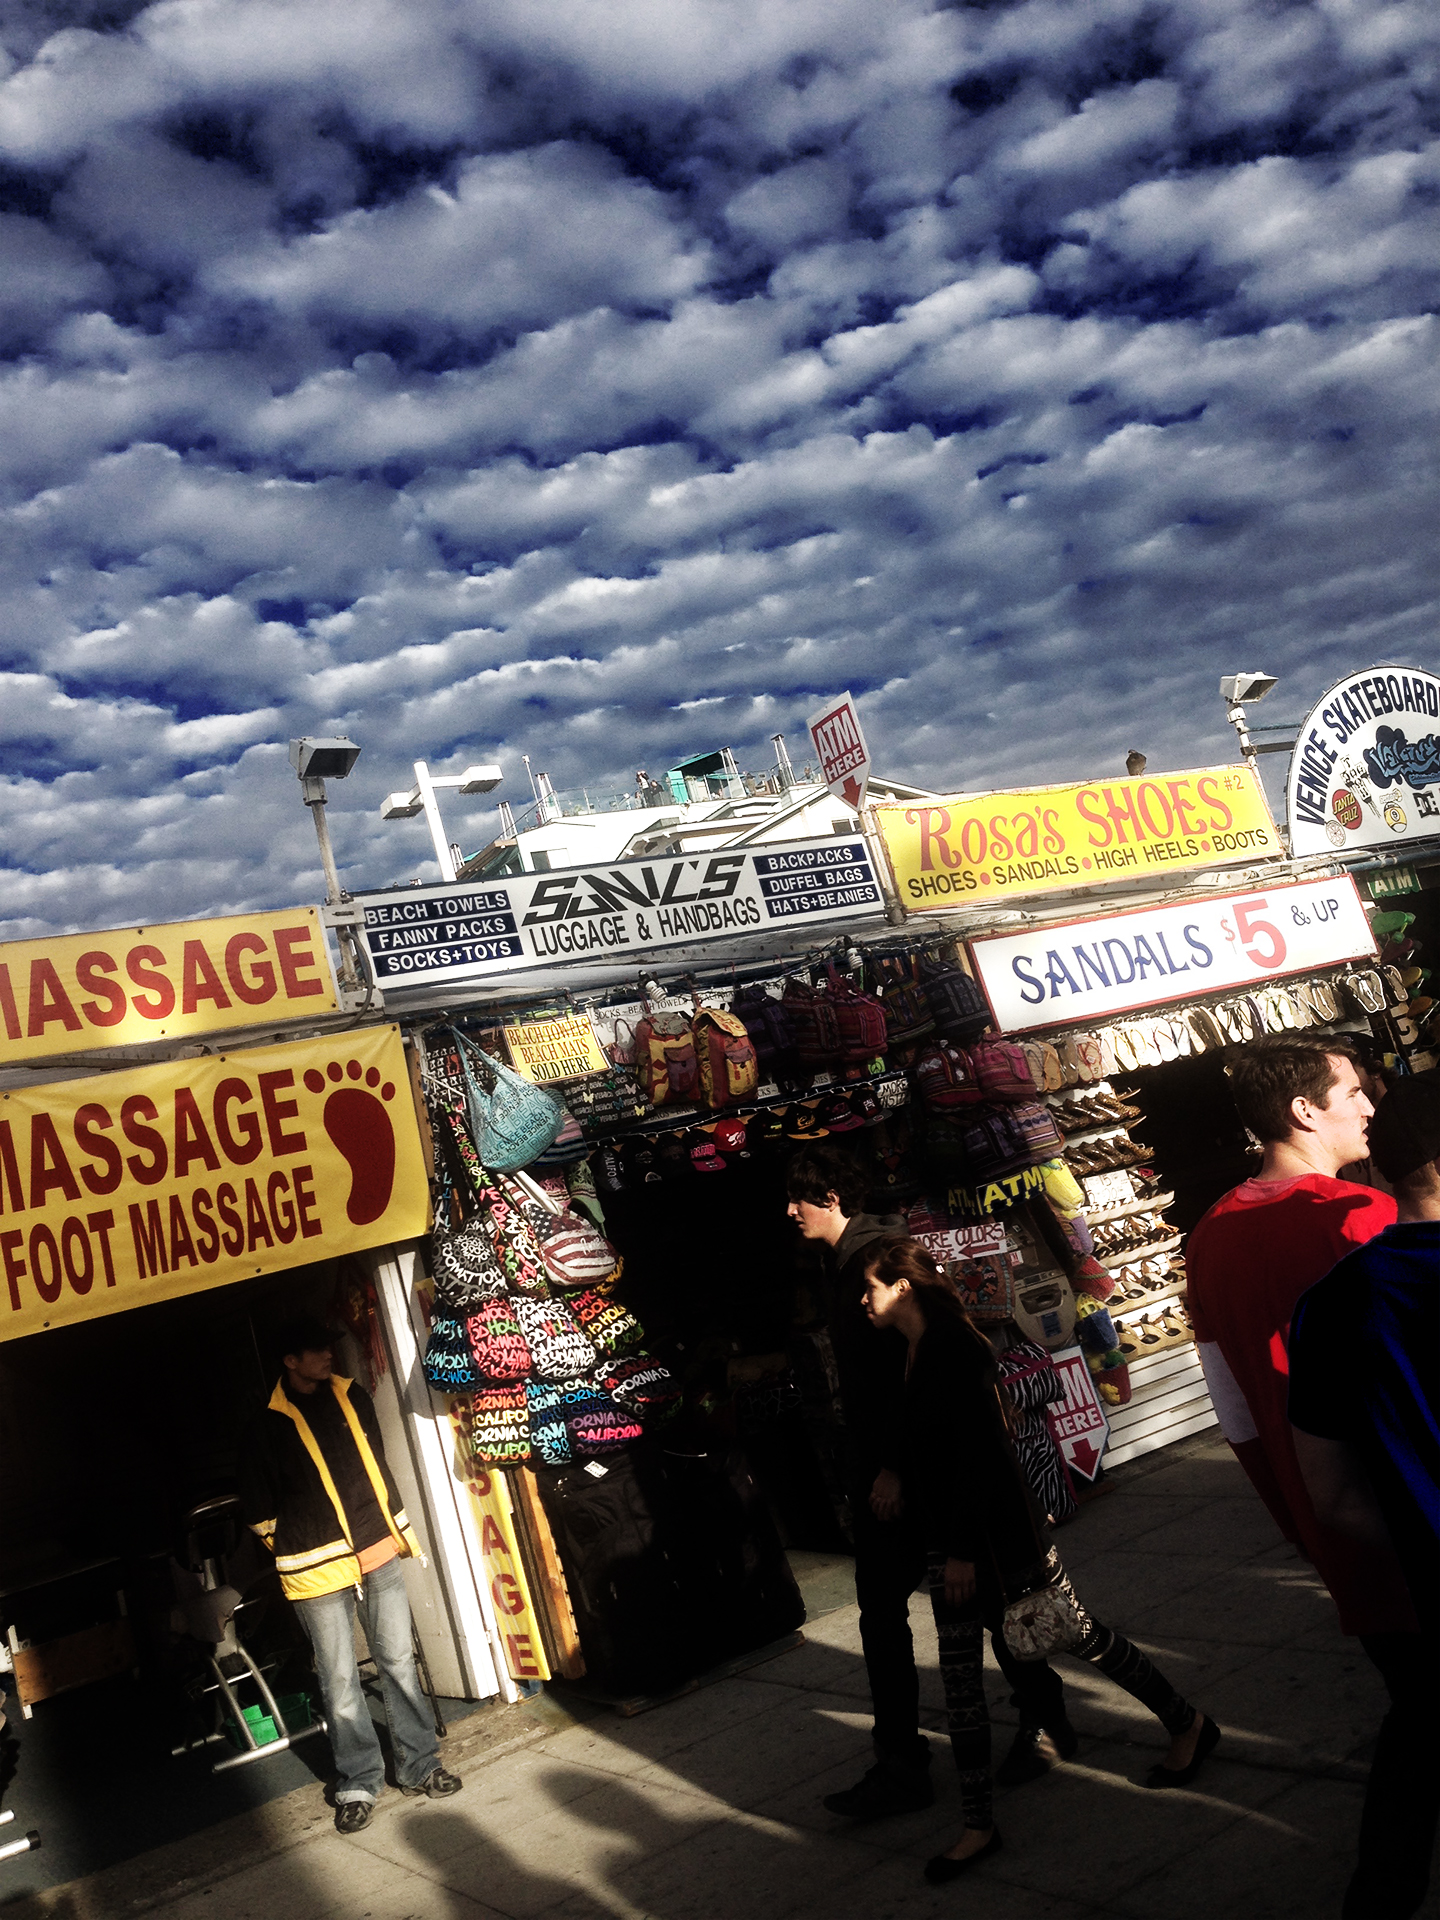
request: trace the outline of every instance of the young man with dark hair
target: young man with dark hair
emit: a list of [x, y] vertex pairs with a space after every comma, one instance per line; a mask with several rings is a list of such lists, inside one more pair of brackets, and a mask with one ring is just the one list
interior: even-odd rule
[[[820, 1142], [797, 1151], [787, 1172], [788, 1211], [804, 1238], [824, 1247], [828, 1292], [826, 1316], [839, 1380], [861, 1637], [872, 1701], [876, 1763], [854, 1787], [825, 1796], [826, 1810], [860, 1823], [931, 1805], [930, 1745], [919, 1729], [919, 1686], [908, 1614], [910, 1598], [927, 1577], [927, 1544], [917, 1510], [906, 1505], [899, 1473], [904, 1431], [903, 1404], [907, 1347], [899, 1333], [872, 1325], [865, 1311], [865, 1268], [880, 1242], [906, 1235], [904, 1217], [862, 1212], [869, 1182], [856, 1161], [842, 1150]], [[1056, 1755], [1074, 1752], [1075, 1736], [1066, 1719], [1058, 1679], [1043, 1663], [1016, 1663], [997, 1636], [992, 1643], [1021, 1708], [1022, 1724], [1012, 1752], [995, 1777], [1011, 1786], [1047, 1771]]]
[[421, 1689], [413, 1653], [411, 1613], [399, 1561], [420, 1552], [385, 1460], [374, 1404], [361, 1386], [333, 1372], [334, 1335], [313, 1315], [297, 1317], [278, 1331], [284, 1371], [251, 1434], [242, 1461], [241, 1501], [245, 1520], [275, 1554], [283, 1590], [296, 1606], [312, 1646], [336, 1769], [335, 1826], [343, 1834], [356, 1834], [367, 1825], [384, 1783], [383, 1757], [356, 1666], [353, 1623], [357, 1607], [379, 1673], [401, 1792], [448, 1798], [463, 1784], [440, 1764], [432, 1713]]
[[[1300, 1298], [1291, 1326], [1289, 1408], [1300, 1471], [1320, 1522], [1383, 1555], [1393, 1548], [1404, 1571], [1418, 1618], [1432, 1623], [1440, 1590], [1440, 1078], [1431, 1073], [1399, 1081], [1387, 1094], [1369, 1127], [1370, 1156], [1395, 1193], [1398, 1221], [1344, 1259]], [[1403, 1920], [1424, 1902], [1440, 1804], [1440, 1752], [1432, 1727], [1440, 1689], [1440, 1665], [1433, 1633], [1364, 1635], [1362, 1643], [1385, 1680], [1391, 1703], [1377, 1743], [1355, 1870], [1342, 1913], [1349, 1920]]]
[[1337, 1179], [1339, 1168], [1367, 1156], [1367, 1127], [1373, 1111], [1344, 1044], [1286, 1038], [1245, 1047], [1229, 1065], [1232, 1091], [1240, 1119], [1263, 1144], [1261, 1170], [1218, 1200], [1194, 1229], [1186, 1249], [1190, 1309], [1206, 1381], [1224, 1433], [1283, 1534], [1311, 1558], [1335, 1598], [1346, 1633], [1400, 1630], [1414, 1623], [1397, 1567], [1384, 1579], [1353, 1544], [1319, 1524], [1296, 1462], [1286, 1406], [1288, 1328], [1298, 1297], [1344, 1255], [1393, 1223], [1396, 1208], [1390, 1196]]

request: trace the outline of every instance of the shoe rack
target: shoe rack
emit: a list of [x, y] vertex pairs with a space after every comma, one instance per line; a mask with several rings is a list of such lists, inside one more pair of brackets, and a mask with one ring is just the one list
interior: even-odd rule
[[1115, 1290], [1106, 1303], [1130, 1372], [1131, 1398], [1123, 1406], [1106, 1408], [1111, 1431], [1106, 1461], [1114, 1465], [1216, 1423], [1194, 1345], [1186, 1295], [1184, 1237], [1165, 1216], [1175, 1196], [1153, 1172], [1153, 1150], [1144, 1143], [1144, 1112], [1134, 1096], [1120, 1096], [1108, 1081], [1051, 1094], [1047, 1103], [1064, 1140], [1064, 1158], [1086, 1193], [1086, 1215], [1097, 1258], [1114, 1277]]

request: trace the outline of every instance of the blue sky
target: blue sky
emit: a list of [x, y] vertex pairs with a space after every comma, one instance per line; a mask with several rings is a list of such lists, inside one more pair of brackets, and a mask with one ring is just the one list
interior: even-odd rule
[[[382, 824], [377, 805], [422, 755], [439, 771], [498, 758], [510, 800], [528, 800], [521, 752], [562, 786], [630, 784], [633, 770], [725, 742], [756, 769], [828, 692], [855, 689], [879, 767], [933, 785], [979, 787], [1118, 770], [1132, 745], [1169, 768], [1231, 757], [1217, 676], [1255, 666], [1283, 679], [1259, 720], [1294, 718], [1332, 678], [1380, 659], [1436, 665], [1436, 296], [1440, 26], [1432, 3], [1048, 0], [944, 8], [893, 0], [379, 0], [9, 0], [0, 46], [0, 439], [6, 523], [0, 558], [0, 934], [11, 937], [319, 898], [314, 839], [285, 756], [291, 734], [348, 729], [364, 746], [355, 775], [332, 789], [331, 828], [352, 886], [428, 872], [423, 822]], [[451, 827], [468, 847], [489, 837], [489, 802], [453, 803]]]

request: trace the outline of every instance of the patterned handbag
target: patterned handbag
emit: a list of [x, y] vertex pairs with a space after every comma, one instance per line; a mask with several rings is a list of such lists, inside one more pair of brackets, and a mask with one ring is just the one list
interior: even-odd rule
[[591, 1405], [596, 1397], [593, 1388], [581, 1377], [558, 1382], [533, 1380], [525, 1384], [532, 1450], [537, 1463], [555, 1466], [569, 1464], [574, 1457], [566, 1418], [574, 1407]]
[[589, 1289], [569, 1296], [566, 1302], [585, 1336], [603, 1356], [618, 1356], [640, 1345], [644, 1337], [639, 1321], [619, 1302]]
[[463, 1318], [476, 1311], [484, 1302], [504, 1296], [506, 1289], [505, 1278], [495, 1254], [492, 1237], [485, 1220], [477, 1215], [456, 1230], [437, 1223], [432, 1239], [432, 1263], [437, 1304], [447, 1312]]
[[623, 1261], [600, 1230], [587, 1216], [557, 1205], [548, 1194], [520, 1176], [515, 1183], [527, 1193], [522, 1212], [534, 1234], [550, 1281], [562, 1289], [594, 1288], [603, 1289], [613, 1285], [623, 1269]]
[[466, 1420], [472, 1457], [480, 1464], [499, 1468], [527, 1465], [532, 1456], [531, 1434], [526, 1387], [520, 1383], [484, 1387], [471, 1398]]
[[485, 1208], [484, 1216], [507, 1288], [512, 1293], [540, 1299], [549, 1297], [550, 1288], [541, 1247], [523, 1208], [530, 1197], [530, 1192], [502, 1179], [492, 1180], [482, 1175], [477, 1185]]
[[487, 1303], [467, 1319], [466, 1332], [477, 1371], [484, 1381], [501, 1383], [521, 1381], [532, 1371], [533, 1360], [530, 1349], [509, 1300], [496, 1300]]
[[679, 1386], [667, 1367], [647, 1356], [638, 1355], [611, 1361], [599, 1369], [594, 1376], [597, 1384], [624, 1408], [642, 1420], [671, 1412], [678, 1407], [680, 1396]]
[[1006, 1645], [1018, 1661], [1041, 1661], [1053, 1652], [1073, 1650], [1081, 1645], [1094, 1630], [1093, 1624], [1065, 1574], [1054, 1548], [1044, 1564], [1043, 1575], [1032, 1590], [1007, 1604], [1003, 1617], [1003, 1634]]
[[557, 1299], [542, 1301], [516, 1299], [512, 1303], [515, 1318], [526, 1341], [532, 1359], [534, 1376], [544, 1380], [561, 1380], [586, 1373], [597, 1365], [599, 1357], [595, 1347], [578, 1325], [567, 1304]]
[[464, 1321], [452, 1314], [437, 1313], [432, 1321], [429, 1335], [422, 1359], [422, 1371], [428, 1384], [442, 1393], [453, 1395], [469, 1392], [481, 1383]]
[[528, 1164], [555, 1141], [564, 1123], [564, 1109], [552, 1096], [476, 1045], [457, 1029], [453, 1029], [465, 1087], [465, 1103], [472, 1137], [482, 1165], [493, 1172], [507, 1172]]
[[643, 1426], [635, 1415], [622, 1407], [607, 1394], [595, 1392], [587, 1405], [572, 1407], [567, 1413], [566, 1424], [574, 1453], [581, 1456], [593, 1456], [615, 1451], [632, 1444], [643, 1436]]

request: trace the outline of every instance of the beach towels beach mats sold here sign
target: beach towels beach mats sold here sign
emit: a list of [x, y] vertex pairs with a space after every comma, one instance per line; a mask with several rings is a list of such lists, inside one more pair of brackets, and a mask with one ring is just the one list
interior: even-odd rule
[[579, 1014], [504, 1028], [504, 1037], [513, 1067], [533, 1082], [563, 1081], [605, 1071], [607, 1064], [587, 1014]]
[[312, 1016], [337, 1009], [324, 935], [316, 908], [300, 909], [58, 937], [0, 945], [0, 1060], [8, 1063]]
[[1348, 877], [1281, 884], [1086, 919], [1058, 921], [1019, 933], [978, 937], [970, 942], [971, 959], [1000, 1029], [1009, 1032], [1098, 1023], [1124, 1013], [1226, 991], [1250, 992], [1277, 979], [1376, 955], [1375, 944], [1355, 883]]
[[422, 1234], [429, 1223], [427, 1176], [398, 1028], [352, 1029], [334, 1038], [186, 1059], [0, 1095], [0, 1341]]
[[1283, 851], [1257, 775], [1249, 767], [1227, 767], [1168, 775], [948, 797], [937, 801], [878, 803], [874, 812], [906, 911], [946, 910], [1002, 897], [1106, 884], [1278, 855]]

